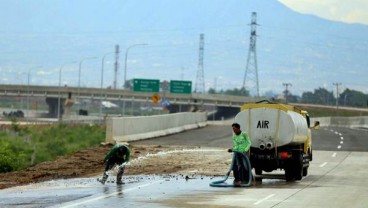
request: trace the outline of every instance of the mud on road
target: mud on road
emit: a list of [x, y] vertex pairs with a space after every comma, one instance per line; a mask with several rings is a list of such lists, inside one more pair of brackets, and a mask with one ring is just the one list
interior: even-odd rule
[[[231, 145], [230, 132], [228, 127], [216, 126], [208, 126], [203, 128], [164, 137], [129, 143], [131, 150], [131, 162], [127, 167], [124, 175], [152, 175], [179, 174], [191, 177], [202, 175], [207, 176], [223, 176], [227, 171], [231, 162], [231, 155], [225, 150]], [[104, 168], [103, 159], [106, 154], [112, 146], [112, 144], [101, 144], [100, 146], [79, 151], [72, 155], [60, 157], [54, 161], [44, 162], [24, 170], [0, 174], [0, 189], [16, 186], [56, 179], [60, 179], [97, 176], [101, 175]]]

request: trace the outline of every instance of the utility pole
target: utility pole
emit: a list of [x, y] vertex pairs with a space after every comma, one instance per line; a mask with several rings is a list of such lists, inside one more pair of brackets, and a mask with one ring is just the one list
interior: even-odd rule
[[341, 83], [333, 83], [334, 86], [336, 86], [336, 110], [338, 110], [338, 105], [339, 91], [339, 85], [340, 87]]
[[196, 79], [195, 92], [198, 93], [205, 93], [205, 89], [204, 74], [203, 60], [204, 58], [204, 34], [200, 34], [199, 52], [199, 56], [198, 69]]
[[113, 89], [117, 89], [117, 78], [119, 63], [118, 64], [119, 52], [119, 45], [116, 45], [115, 50], [115, 65], [114, 78]]
[[256, 38], [257, 36], [256, 31], [257, 23], [256, 18], [257, 20], [257, 16], [256, 12], [252, 12], [251, 23], [250, 42], [248, 55], [246, 68], [242, 87], [246, 90], [248, 86], [248, 90], [251, 96], [252, 93], [255, 97], [259, 97], [259, 92], [258, 71], [257, 65], [256, 44]]
[[288, 88], [289, 86], [293, 86], [292, 85], [291, 83], [283, 83], [283, 86], [285, 86], [285, 93], [284, 91], [285, 95], [284, 94], [285, 98], [285, 103], [287, 104], [288, 91], [289, 93]]

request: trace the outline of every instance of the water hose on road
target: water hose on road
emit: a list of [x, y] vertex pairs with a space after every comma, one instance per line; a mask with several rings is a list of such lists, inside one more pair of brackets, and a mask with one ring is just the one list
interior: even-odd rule
[[[244, 154], [237, 152], [233, 152], [233, 155], [231, 164], [229, 170], [226, 175], [224, 179], [218, 181], [214, 181], [209, 184], [212, 187], [248, 187], [252, 186], [253, 177], [251, 165], [248, 156], [247, 158]], [[233, 168], [236, 158], [236, 153], [240, 153], [238, 154], [242, 155], [242, 160], [243, 166], [247, 165], [249, 174], [248, 183], [246, 184], [235, 185], [231, 183], [232, 184], [225, 183], [225, 182], [228, 178]]]

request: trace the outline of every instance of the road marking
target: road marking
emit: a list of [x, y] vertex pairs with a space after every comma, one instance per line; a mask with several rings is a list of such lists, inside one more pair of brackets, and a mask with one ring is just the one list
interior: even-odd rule
[[342, 148], [341, 147], [341, 145], [337, 146], [338, 149]]
[[337, 152], [333, 153], [332, 157], [336, 157], [337, 153], [335, 153]]
[[274, 196], [276, 194], [272, 194], [268, 196], [255, 202], [254, 205], [257, 205], [270, 198]]
[[318, 167], [324, 167], [327, 163], [328, 162], [325, 162], [323, 163]]
[[116, 195], [122, 192], [124, 193], [136, 190], [137, 189], [141, 189], [139, 188], [145, 187], [161, 182], [165, 181], [164, 180], [160, 180], [152, 183], [145, 184], [132, 188], [127, 189], [120, 191], [118, 191], [105, 195], [93, 198], [83, 201], [74, 203], [69, 205], [63, 206], [61, 207], [64, 208], [73, 207], [78, 206], [82, 204], [83, 204], [98, 200], [110, 197], [111, 196]]
[[341, 140], [345, 139], [342, 137], [341, 137], [340, 136]]
[[340, 144], [343, 144], [343, 141], [340, 141]]

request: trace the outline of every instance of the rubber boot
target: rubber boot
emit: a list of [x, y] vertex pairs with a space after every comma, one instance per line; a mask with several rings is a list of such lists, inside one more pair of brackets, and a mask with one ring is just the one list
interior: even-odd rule
[[102, 184], [106, 184], [105, 183], [108, 177], [108, 175], [105, 171], [104, 174], [102, 178], [100, 179], [101, 178], [96, 179]]
[[122, 182], [122, 177], [124, 173], [124, 166], [123, 166], [119, 167], [119, 169], [117, 175], [117, 179], [116, 183], [119, 185], [124, 184], [123, 180]]

